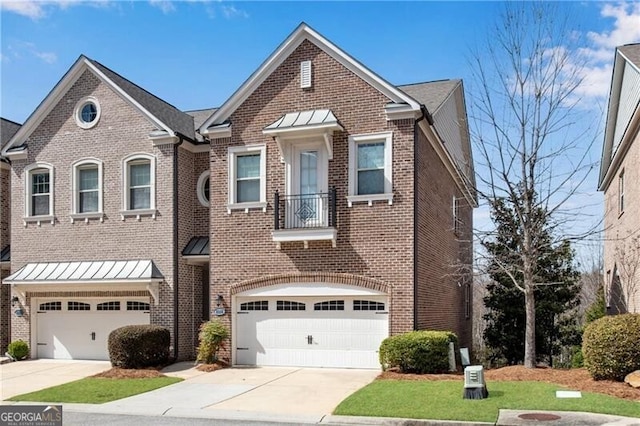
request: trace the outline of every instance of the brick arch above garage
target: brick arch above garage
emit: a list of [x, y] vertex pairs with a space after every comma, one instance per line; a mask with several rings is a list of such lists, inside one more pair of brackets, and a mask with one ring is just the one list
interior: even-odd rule
[[241, 282], [231, 286], [230, 291], [231, 296], [247, 291], [265, 287], [290, 284], [301, 285], [315, 283], [321, 283], [347, 285], [365, 288], [371, 290], [390, 294], [391, 288], [388, 284], [382, 281], [371, 278], [358, 275], [350, 274], [316, 272], [314, 273], [304, 273], [271, 275]]

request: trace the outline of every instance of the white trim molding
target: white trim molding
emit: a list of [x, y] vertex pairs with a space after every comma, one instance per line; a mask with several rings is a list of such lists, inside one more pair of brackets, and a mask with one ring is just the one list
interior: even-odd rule
[[[267, 203], [266, 198], [266, 161], [267, 149], [266, 144], [256, 144], [254, 145], [236, 146], [228, 148], [228, 201], [227, 210], [230, 215], [232, 210], [244, 210], [247, 214], [250, 209], [258, 208], [266, 212]], [[236, 162], [237, 158], [243, 155], [251, 155], [259, 152], [260, 158], [260, 171], [259, 175], [260, 183], [260, 195], [259, 200], [248, 202], [237, 202], [236, 185], [236, 175], [237, 171]]]
[[[123, 193], [122, 208], [120, 212], [122, 221], [127, 217], [135, 217], [137, 221], [144, 216], [151, 216], [154, 220], [157, 214], [156, 205], [156, 156], [146, 153], [134, 153], [122, 159], [122, 189]], [[130, 172], [129, 167], [133, 164], [138, 163], [142, 164], [147, 162], [149, 163], [150, 173], [150, 194], [149, 207], [144, 209], [132, 209], [130, 205]]]
[[[88, 96], [79, 100], [76, 105], [73, 113], [76, 124], [81, 128], [86, 130], [95, 127], [98, 123], [100, 119], [101, 115], [101, 109], [100, 104], [96, 98], [92, 96]], [[91, 104], [93, 104], [96, 110], [95, 113], [96, 115], [93, 120], [89, 121], [85, 121], [82, 117], [84, 107]]]
[[[393, 202], [393, 133], [391, 132], [382, 132], [380, 133], [375, 133], [349, 136], [349, 145], [348, 194], [347, 199], [349, 208], [355, 203], [365, 202], [371, 207], [374, 201], [382, 200], [387, 201], [390, 206]], [[357, 186], [358, 174], [358, 149], [359, 144], [380, 143], [384, 143], [384, 191], [380, 193], [366, 194], [359, 194]]]
[[[91, 219], [98, 219], [102, 222], [104, 218], [103, 207], [103, 162], [96, 158], [85, 158], [77, 161], [72, 164], [71, 170], [72, 184], [71, 211], [70, 215], [72, 224], [77, 220], [82, 220], [87, 222]], [[80, 212], [79, 171], [88, 166], [96, 166], [98, 173], [98, 202], [97, 211], [93, 212]]]
[[205, 192], [205, 183], [208, 178], [210, 183], [210, 170], [205, 170], [207, 171], [202, 172], [199, 177], [197, 183], [196, 192], [197, 190], [197, 196], [200, 203], [205, 207], [210, 207], [210, 193], [208, 198]]
[[[39, 227], [42, 223], [49, 222], [53, 225], [55, 224], [55, 202], [55, 177], [53, 165], [43, 162], [37, 162], [24, 168], [24, 181], [25, 207], [23, 219], [24, 225], [25, 227], [29, 223], [36, 223]], [[46, 170], [49, 176], [49, 190], [48, 194], [49, 198], [49, 205], [48, 214], [44, 215], [33, 215], [32, 213], [32, 175], [38, 171], [44, 171]]]

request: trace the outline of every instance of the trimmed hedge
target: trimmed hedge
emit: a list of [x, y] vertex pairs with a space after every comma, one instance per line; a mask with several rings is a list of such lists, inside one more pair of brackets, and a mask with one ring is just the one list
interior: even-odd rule
[[439, 331], [415, 331], [386, 338], [380, 346], [379, 357], [383, 370], [396, 367], [403, 373], [416, 373], [420, 374], [431, 373], [441, 373], [449, 371], [449, 343], [452, 342], [457, 345], [457, 337], [453, 332]]
[[118, 367], [128, 369], [163, 366], [168, 364], [170, 349], [170, 333], [168, 329], [160, 326], [152, 325], [130, 325], [115, 329], [109, 334], [108, 341], [108, 349], [111, 363], [113, 367]]
[[626, 375], [640, 368], [640, 314], [626, 314], [622, 315], [608, 316], [595, 320], [586, 327], [583, 336], [583, 344], [582, 349], [585, 366], [595, 380], [610, 380], [623, 381]]
[[27, 343], [22, 340], [18, 340], [11, 342], [8, 346], [7, 353], [15, 360], [21, 360], [26, 358], [29, 354], [29, 348]]

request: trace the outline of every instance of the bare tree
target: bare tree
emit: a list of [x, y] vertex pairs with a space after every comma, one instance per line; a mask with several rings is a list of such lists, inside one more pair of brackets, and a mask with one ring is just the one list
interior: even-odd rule
[[633, 313], [637, 312], [640, 307], [640, 301], [639, 297], [640, 287], [640, 236], [630, 236], [616, 242], [614, 253], [616, 261], [616, 270], [612, 279], [610, 294], [610, 301], [617, 309], [618, 313], [632, 312]]
[[585, 314], [598, 297], [598, 292], [604, 290], [604, 277], [603, 273], [604, 265], [603, 247], [601, 241], [588, 241], [583, 248], [582, 254], [579, 260], [581, 272], [580, 279], [580, 304], [578, 308], [578, 315], [584, 325], [585, 319]]
[[[588, 157], [589, 148], [596, 141], [596, 133], [591, 127], [591, 122], [583, 120], [577, 90], [583, 82], [582, 72], [584, 65], [567, 43], [572, 40], [572, 33], [567, 26], [570, 16], [562, 13], [557, 3], [539, 2], [506, 4], [498, 22], [483, 48], [471, 56], [473, 76], [470, 109], [478, 175], [478, 195], [485, 206], [494, 207], [499, 200], [514, 210], [516, 218], [515, 233], [521, 236], [516, 248], [504, 246], [504, 255], [499, 258], [493, 256], [491, 264], [510, 277], [516, 287], [524, 293], [526, 318], [524, 366], [534, 368], [536, 364], [535, 329], [536, 322], [534, 288], [539, 285], [554, 285], [540, 280], [535, 274], [539, 254], [546, 248], [583, 236], [567, 234], [569, 221], [576, 218], [576, 212], [569, 209], [570, 203], [595, 165]], [[477, 234], [480, 242], [495, 241], [496, 234], [491, 230]], [[541, 238], [545, 230], [551, 230], [554, 239]]]

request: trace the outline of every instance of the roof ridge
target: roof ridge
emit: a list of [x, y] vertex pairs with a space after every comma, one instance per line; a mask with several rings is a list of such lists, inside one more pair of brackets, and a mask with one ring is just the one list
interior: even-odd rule
[[0, 120], [3, 120], [10, 123], [20, 126], [22, 126], [22, 124], [12, 120], [2, 117], [0, 117]]
[[463, 80], [460, 78], [450, 78], [448, 79], [441, 79], [428, 81], [424, 81], [412, 83], [406, 83], [397, 85], [396, 87], [401, 87], [412, 86], [417, 85], [434, 83], [449, 82], [455, 82]]

